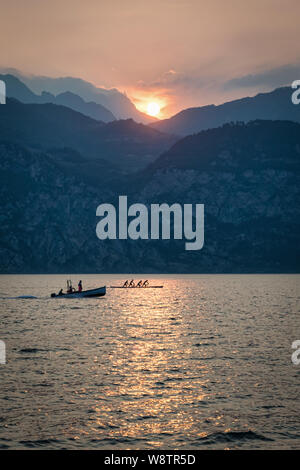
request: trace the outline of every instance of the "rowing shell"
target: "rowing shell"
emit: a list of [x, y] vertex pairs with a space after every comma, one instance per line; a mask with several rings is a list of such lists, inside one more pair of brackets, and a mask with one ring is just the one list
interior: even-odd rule
[[114, 288], [127, 289], [132, 289], [136, 288], [141, 289], [158, 288], [162, 288], [165, 286], [151, 286], [143, 287], [135, 286], [131, 287], [117, 286], [110, 286], [110, 288]]

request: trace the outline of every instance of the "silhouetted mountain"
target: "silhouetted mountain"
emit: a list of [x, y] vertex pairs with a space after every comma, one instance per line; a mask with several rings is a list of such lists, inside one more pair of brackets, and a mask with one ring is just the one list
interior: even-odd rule
[[43, 91], [41, 95], [37, 95], [31, 91], [28, 87], [17, 78], [12, 75], [0, 75], [0, 79], [6, 83], [6, 91], [7, 97], [16, 99], [24, 103], [31, 103], [42, 104], [51, 103], [66, 106], [74, 110], [100, 121], [109, 122], [115, 120], [114, 116], [110, 111], [100, 104], [98, 104], [91, 102], [87, 103], [79, 96], [71, 92], [67, 92], [54, 96], [53, 94]]
[[86, 102], [79, 96], [73, 93], [69, 92], [63, 92], [65, 93], [58, 94], [53, 102], [53, 103], [62, 105], [67, 106], [74, 110], [82, 113], [96, 120], [100, 120], [106, 122], [110, 122], [115, 120], [114, 115], [106, 108], [100, 104], [92, 102]]
[[[221, 128], [205, 131], [180, 141], [141, 174], [126, 177], [127, 187], [105, 183], [105, 176], [99, 185], [94, 187], [83, 182], [80, 173], [81, 156], [70, 149], [51, 149], [47, 154], [10, 143], [0, 143], [0, 221], [0, 268], [1, 272], [169, 272], [185, 273], [198, 272], [299, 272], [300, 264], [299, 230], [300, 226], [300, 124], [289, 122], [254, 121], [248, 124], [225, 125]], [[205, 203], [205, 244], [201, 251], [184, 251], [184, 240], [98, 240], [94, 231], [97, 223], [96, 208], [100, 203], [109, 202], [117, 207], [119, 194], [128, 194], [130, 203], [141, 202], [148, 205], [152, 203]], [[110, 130], [119, 123], [110, 123]], [[129, 128], [133, 122], [124, 121]], [[80, 170], [76, 175], [77, 164]]]
[[[94, 265], [95, 253], [93, 249], [96, 245], [93, 233], [94, 214], [99, 200], [99, 194], [75, 178], [67, 174], [47, 155], [41, 152], [34, 152], [19, 145], [0, 143], [0, 195], [2, 199], [0, 214], [1, 223], [0, 232], [0, 266], [1, 272], [60, 272], [68, 267], [71, 271], [78, 262], [81, 267]], [[109, 198], [109, 194], [101, 187], [102, 192]]]
[[[247, 123], [230, 123], [216, 129], [210, 129], [181, 139], [147, 168], [146, 172], [164, 169], [176, 169], [220, 172], [235, 168], [240, 171], [249, 170], [258, 171], [271, 168], [281, 168], [288, 169], [290, 164], [295, 165], [300, 164], [300, 148], [298, 148], [300, 139], [300, 124], [287, 121], [269, 121], [258, 120]], [[290, 155], [293, 159], [291, 163]]]
[[200, 203], [205, 204], [205, 246], [200, 252], [185, 252], [180, 241], [174, 249], [174, 242], [166, 245], [163, 259], [169, 259], [166, 270], [181, 272], [300, 272], [300, 248], [299, 241], [300, 217], [300, 124], [284, 121], [255, 121], [247, 124], [224, 125], [220, 128], [204, 131], [196, 135], [187, 137], [178, 142], [150, 166], [139, 178], [140, 190], [139, 201], [163, 202]]
[[40, 98], [32, 92], [23, 82], [14, 76], [10, 74], [0, 74], [0, 80], [4, 81], [6, 86], [6, 95], [8, 98], [12, 97], [24, 103], [33, 103]]
[[199, 132], [206, 129], [218, 127], [226, 123], [240, 121], [247, 122], [258, 119], [273, 120], [288, 120], [300, 122], [300, 107], [293, 104], [291, 100], [292, 90], [288, 87], [282, 87], [268, 93], [261, 93], [254, 97], [245, 98], [228, 102], [217, 106], [213, 105], [191, 108], [182, 111], [169, 119], [161, 120], [150, 125], [152, 127], [163, 132], [184, 136]]
[[80, 164], [75, 153], [66, 148], [61, 155], [63, 166], [57, 164], [58, 154], [53, 156], [40, 151], [34, 151], [16, 144], [0, 142], [0, 196], [1, 200], [0, 213], [0, 272], [13, 273], [36, 273], [57, 272], [61, 273], [78, 271], [82, 272], [101, 271], [110, 267], [114, 271], [122, 270], [124, 266], [130, 267], [132, 255], [129, 251], [119, 258], [125, 246], [117, 240], [113, 247], [109, 244], [101, 244], [96, 236], [96, 209], [99, 203], [113, 200], [116, 192], [109, 183], [99, 184], [95, 187], [88, 186], [80, 179], [73, 175], [73, 171], [66, 163], [66, 155], [75, 164]]
[[125, 171], [131, 171], [143, 168], [174, 143], [176, 138], [159, 132], [141, 124], [137, 124], [132, 120], [118, 121], [106, 124], [92, 119], [67, 107], [50, 104], [24, 104], [9, 98], [5, 106], [0, 106], [0, 135], [3, 140], [21, 144], [31, 147], [42, 149], [70, 147], [78, 151], [87, 159], [101, 159], [106, 160], [117, 167]]
[[31, 89], [36, 93], [40, 94], [45, 91], [55, 95], [67, 92], [71, 92], [79, 96], [87, 102], [93, 102], [101, 105], [110, 110], [117, 119], [126, 119], [131, 118], [138, 122], [146, 124], [157, 121], [157, 119], [139, 111], [136, 108], [127, 96], [116, 89], [106, 89], [97, 87], [86, 81], [78, 78], [68, 77], [62, 77], [56, 78], [40, 76], [27, 76], [15, 69], [6, 69], [2, 67], [1, 71], [12, 74], [17, 77]]

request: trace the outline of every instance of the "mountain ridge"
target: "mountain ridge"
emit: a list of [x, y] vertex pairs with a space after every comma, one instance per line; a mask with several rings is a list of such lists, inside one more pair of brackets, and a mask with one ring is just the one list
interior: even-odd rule
[[228, 122], [234, 122], [239, 121], [248, 122], [256, 119], [275, 120], [288, 120], [300, 122], [300, 107], [293, 104], [291, 100], [292, 90], [288, 87], [282, 87], [266, 93], [260, 93], [253, 97], [246, 97], [231, 101], [218, 105], [211, 105], [189, 108], [180, 112], [168, 119], [158, 121], [148, 125], [154, 128], [169, 133], [184, 136], [196, 133], [206, 129], [219, 127]]
[[46, 151], [50, 148], [60, 148], [69, 147], [80, 152], [86, 159], [103, 159], [118, 166], [121, 171], [130, 172], [146, 166], [175, 142], [176, 137], [165, 134], [142, 124], [135, 123], [132, 119], [115, 121], [105, 123], [93, 119], [66, 106], [49, 103], [43, 104], [25, 104], [8, 97], [6, 105], [0, 105], [0, 133], [2, 140], [10, 141]]
[[87, 116], [100, 121], [109, 122], [115, 120], [115, 116], [106, 108], [103, 105], [85, 101], [79, 96], [71, 92], [67, 92], [56, 95], [56, 96], [48, 92], [44, 91], [39, 95], [38, 95], [31, 91], [29, 87], [16, 77], [12, 75], [7, 74], [5, 75], [0, 75], [0, 79], [4, 81], [6, 85], [6, 93], [8, 98], [14, 98], [25, 104], [45, 104], [49, 103], [66, 106]]
[[26, 75], [18, 70], [9, 68], [1, 67], [0, 72], [10, 74], [22, 81], [31, 91], [37, 94], [41, 94], [45, 91], [56, 96], [57, 95], [66, 92], [72, 92], [80, 97], [87, 102], [94, 102], [103, 106], [113, 113], [116, 119], [126, 119], [131, 118], [138, 122], [146, 124], [156, 121], [156, 118], [150, 116], [137, 110], [137, 109], [130, 99], [123, 93], [116, 89], [106, 89], [98, 87], [80, 78], [68, 77], [51, 77], [30, 75]]

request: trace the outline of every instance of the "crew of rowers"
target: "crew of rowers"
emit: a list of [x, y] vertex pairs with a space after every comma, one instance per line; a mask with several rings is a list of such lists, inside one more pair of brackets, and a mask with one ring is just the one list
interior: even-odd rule
[[149, 283], [148, 279], [143, 282], [143, 280], [140, 280], [136, 285], [133, 279], [129, 282], [130, 281], [126, 280], [123, 285], [124, 288], [138, 287], [142, 288], [144, 287], [148, 287]]

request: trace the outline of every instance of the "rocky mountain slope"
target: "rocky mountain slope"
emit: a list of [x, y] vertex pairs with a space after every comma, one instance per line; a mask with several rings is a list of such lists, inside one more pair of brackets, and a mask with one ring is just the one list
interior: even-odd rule
[[[0, 272], [159, 272], [175, 272], [179, 273], [202, 272], [218, 273], [227, 272], [300, 272], [299, 232], [300, 228], [300, 125], [292, 122], [274, 121], [256, 121], [248, 124], [228, 125], [182, 139], [143, 172], [130, 177], [120, 185], [105, 184], [106, 178], [99, 187], [86, 184], [80, 173], [74, 174], [66, 162], [77, 157], [70, 150], [57, 156], [15, 144], [0, 143], [1, 204], [0, 257]], [[112, 240], [100, 241], [96, 236], [96, 208], [101, 203], [108, 202], [116, 205], [119, 194], [127, 194], [129, 204], [140, 202], [148, 205], [152, 203], [205, 203], [205, 245], [200, 251], [184, 251], [184, 240]], [[57, 164], [60, 156], [63, 164]]]
[[300, 264], [299, 232], [300, 226], [300, 125], [292, 122], [276, 121], [255, 121], [248, 124], [229, 124], [217, 129], [208, 130], [181, 140], [149, 167], [140, 179], [142, 191], [139, 199], [170, 202], [205, 203], [205, 246], [201, 251], [189, 253], [175, 251], [173, 260], [177, 270], [180, 264], [183, 271], [218, 272], [299, 272]]

